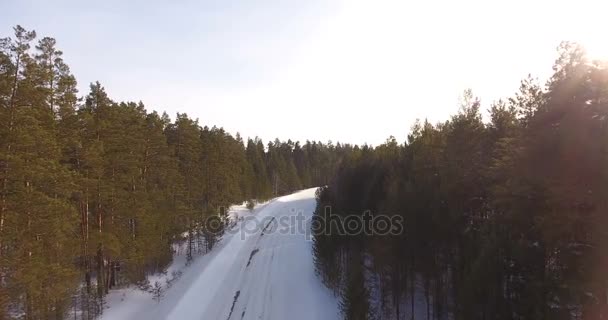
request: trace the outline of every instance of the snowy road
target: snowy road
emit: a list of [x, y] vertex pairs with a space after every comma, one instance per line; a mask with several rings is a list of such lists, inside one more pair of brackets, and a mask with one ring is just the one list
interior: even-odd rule
[[[239, 232], [225, 236], [221, 243], [210, 253], [202, 257], [186, 270], [183, 277], [167, 292], [167, 296], [158, 304], [145, 303], [144, 307], [123, 307], [122, 312], [120, 305], [110, 308], [103, 316], [108, 319], [167, 319], [176, 320], [199, 319], [277, 319], [339, 319], [337, 299], [321, 283], [319, 279], [315, 276], [311, 248], [312, 244], [296, 226], [295, 216], [299, 214], [309, 220], [315, 207], [314, 189], [308, 189], [286, 196], [278, 198], [256, 209], [252, 215], [256, 220], [246, 220], [241, 224]], [[285, 232], [289, 227], [292, 232]]]

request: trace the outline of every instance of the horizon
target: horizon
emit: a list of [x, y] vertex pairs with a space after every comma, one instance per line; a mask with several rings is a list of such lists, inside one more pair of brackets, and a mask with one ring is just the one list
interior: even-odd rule
[[[378, 145], [391, 136], [403, 143], [416, 119], [437, 123], [446, 120], [458, 110], [459, 95], [469, 87], [481, 100], [483, 113], [495, 101], [515, 94], [521, 80], [531, 73], [543, 85], [550, 75], [559, 41], [570, 40], [582, 44], [594, 56], [606, 58], [608, 49], [599, 39], [601, 10], [591, 10], [596, 16], [586, 16], [576, 10], [605, 6], [602, 2], [590, 0], [571, 8], [564, 2], [543, 1], [531, 4], [522, 1], [494, 6], [479, 1], [441, 2], [420, 4], [385, 1], [373, 8], [362, 2], [333, 1], [329, 3], [318, 0], [288, 4], [273, 0], [251, 3], [166, 3], [160, 1], [123, 3], [116, 1], [85, 5], [70, 1], [57, 2], [8, 0], [7, 8], [0, 13], [0, 30], [6, 35], [12, 34], [11, 28], [18, 24], [37, 31], [39, 37], [54, 37], [78, 82], [79, 96], [87, 96], [89, 83], [99, 81], [114, 101], [142, 101], [149, 111], [166, 112], [174, 120], [177, 111], [198, 119], [201, 125], [221, 127], [233, 135], [238, 132], [244, 139], [258, 137], [267, 142], [273, 139]], [[55, 21], [60, 12], [70, 13], [60, 25]], [[344, 119], [336, 125], [334, 119]]]

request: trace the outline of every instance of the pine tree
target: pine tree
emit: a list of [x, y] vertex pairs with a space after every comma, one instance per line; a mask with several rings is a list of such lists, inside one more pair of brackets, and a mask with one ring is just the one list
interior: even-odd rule
[[246, 152], [247, 161], [251, 167], [252, 175], [252, 188], [253, 192], [252, 197], [256, 199], [263, 200], [269, 198], [271, 195], [271, 188], [269, 179], [266, 168], [264, 147], [263, 142], [257, 138], [255, 140], [249, 139], [247, 143]]
[[349, 262], [348, 273], [345, 286], [341, 295], [340, 309], [345, 320], [364, 320], [373, 319], [373, 312], [369, 302], [369, 291], [366, 287], [363, 265], [363, 261], [359, 261], [354, 257], [349, 258], [356, 260]]
[[5, 56], [13, 56], [12, 67], [4, 69], [12, 71], [12, 89], [7, 104], [3, 106], [2, 122], [7, 124], [2, 135], [3, 180], [1, 229], [3, 240], [1, 244], [5, 271], [8, 286], [15, 297], [24, 297], [23, 305], [26, 316], [32, 318], [62, 318], [69, 300], [69, 294], [76, 288], [75, 271], [69, 254], [75, 244], [72, 240], [76, 213], [69, 201], [72, 188], [71, 177], [66, 169], [60, 165], [61, 155], [57, 137], [53, 111], [49, 108], [50, 94], [46, 86], [44, 67], [39, 58], [33, 59], [27, 51], [36, 34], [17, 26], [15, 30], [15, 43], [8, 39], [3, 47], [8, 50]]

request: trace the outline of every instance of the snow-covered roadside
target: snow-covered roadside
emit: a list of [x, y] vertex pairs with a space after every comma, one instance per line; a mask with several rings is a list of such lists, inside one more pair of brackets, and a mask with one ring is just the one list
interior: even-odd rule
[[[134, 289], [115, 290], [108, 298], [109, 309], [104, 312], [103, 319], [174, 319], [178, 320], [201, 319], [339, 319], [338, 301], [315, 275], [312, 256], [312, 243], [301, 233], [281, 233], [263, 228], [254, 228], [255, 223], [294, 216], [299, 213], [309, 220], [315, 207], [314, 188], [275, 199], [268, 203], [257, 206], [251, 213], [246, 209], [234, 208], [233, 215], [241, 217], [254, 214], [257, 221], [245, 220], [237, 222], [237, 227], [256, 231], [244, 233], [227, 233], [211, 252], [199, 257], [188, 267], [184, 269], [181, 278], [175, 281], [159, 303], [155, 302], [150, 294]], [[169, 269], [167, 277], [171, 277], [172, 272], [185, 266], [185, 257], [178, 257]], [[164, 283], [165, 279], [152, 279], [151, 283], [158, 281]]]
[[[229, 240], [232, 235], [226, 234], [209, 253], [201, 255], [194, 255], [193, 259], [188, 265], [186, 251], [187, 242], [175, 246], [176, 253], [173, 257], [173, 261], [164, 274], [149, 276], [148, 280], [152, 286], [157, 282], [163, 286], [163, 296], [160, 302], [155, 301], [151, 293], [143, 291], [136, 287], [131, 287], [113, 290], [106, 296], [104, 312], [101, 318], [102, 320], [127, 319], [164, 319], [176, 303], [205, 266], [218, 254]], [[256, 205], [253, 211], [247, 209], [245, 204], [232, 206], [228, 213], [229, 219], [235, 223], [237, 228], [242, 219], [251, 215], [255, 215], [270, 202], [265, 202]], [[167, 289], [167, 280], [171, 281], [177, 274], [180, 278], [172, 281], [171, 287]]]

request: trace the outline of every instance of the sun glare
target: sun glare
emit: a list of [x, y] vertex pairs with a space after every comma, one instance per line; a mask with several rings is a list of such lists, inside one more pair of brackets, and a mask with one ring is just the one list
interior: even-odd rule
[[608, 41], [603, 39], [598, 38], [593, 41], [582, 42], [582, 44], [587, 51], [589, 57], [593, 60], [604, 60], [604, 61], [608, 60]]

